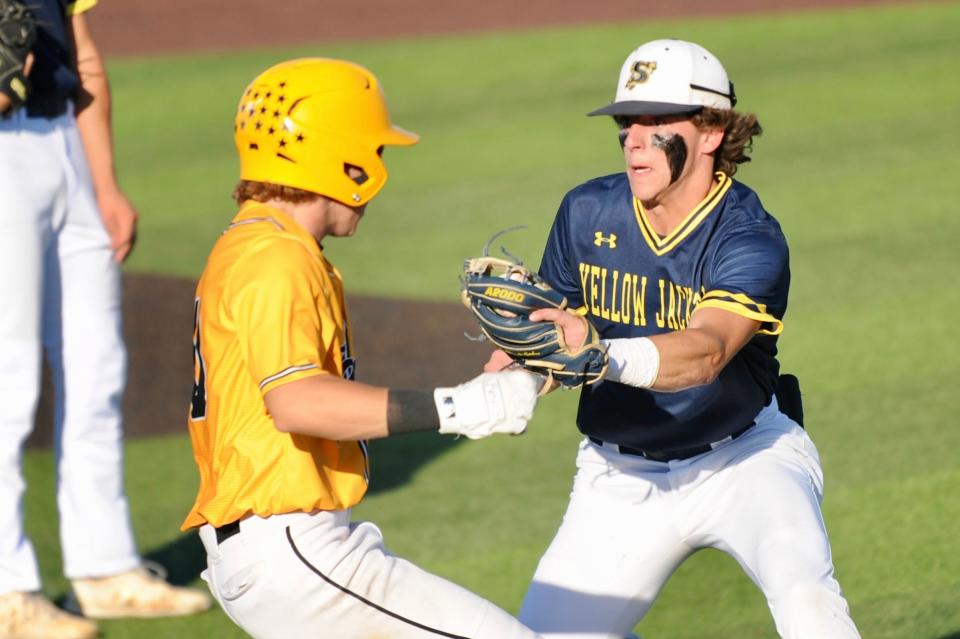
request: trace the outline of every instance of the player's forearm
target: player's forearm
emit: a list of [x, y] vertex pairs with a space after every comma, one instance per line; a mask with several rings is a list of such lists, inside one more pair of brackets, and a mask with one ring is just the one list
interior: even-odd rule
[[651, 340], [657, 348], [660, 358], [658, 375], [651, 388], [660, 391], [677, 391], [710, 383], [715, 380], [728, 360], [725, 355], [723, 341], [717, 337], [701, 330], [694, 329], [654, 336]]
[[637, 387], [666, 392], [672, 392], [708, 384], [714, 381], [742, 344], [731, 344], [712, 331], [698, 328], [689, 328], [685, 330], [649, 337], [604, 340], [607, 345], [610, 364], [607, 378]]
[[263, 398], [278, 430], [340, 441], [363, 440], [428, 430], [476, 439], [496, 433], [520, 434], [524, 431], [533, 411], [542, 382], [540, 377], [520, 369], [494, 373], [486, 373], [456, 386], [414, 390], [387, 389], [349, 381], [333, 375], [319, 375], [287, 383], [270, 390]]
[[93, 180], [96, 193], [99, 198], [118, 190], [115, 174], [111, 122], [111, 97], [108, 79], [103, 61], [88, 30], [83, 14], [76, 14], [71, 21], [76, 53], [76, 68], [82, 83], [76, 95], [76, 120]]
[[735, 354], [752, 338], [760, 326], [760, 322], [724, 310], [705, 309], [695, 312], [687, 329], [648, 337], [606, 340], [610, 361], [608, 379], [643, 388], [669, 392], [712, 383]]
[[265, 397], [266, 406], [278, 430], [338, 441], [351, 441], [381, 438], [388, 436], [387, 421], [388, 389], [347, 380], [331, 375], [317, 375], [282, 385], [269, 391]]
[[723, 362], [721, 342], [698, 332], [685, 332], [646, 338], [622, 338], [605, 340], [609, 362], [607, 379], [638, 387], [662, 391], [676, 391], [709, 383], [719, 374]]

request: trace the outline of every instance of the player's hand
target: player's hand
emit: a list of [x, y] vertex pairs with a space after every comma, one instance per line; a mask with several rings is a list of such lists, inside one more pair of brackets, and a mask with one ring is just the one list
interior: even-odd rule
[[439, 388], [435, 390], [434, 396], [441, 423], [439, 433], [463, 435], [471, 439], [480, 439], [496, 433], [519, 434], [524, 432], [535, 407], [540, 389], [544, 381], [542, 377], [524, 370], [516, 368], [493, 373], [485, 373], [454, 388]]
[[563, 339], [571, 351], [576, 352], [584, 346], [589, 333], [589, 329], [586, 319], [574, 313], [564, 310], [547, 308], [534, 311], [528, 317], [533, 321], [545, 321], [555, 323], [563, 334]]
[[[529, 318], [534, 321], [546, 321], [553, 322], [559, 326], [565, 342], [572, 351], [578, 351], [584, 344], [589, 332], [586, 320], [579, 316], [563, 310], [553, 309], [541, 309], [531, 312]], [[498, 349], [493, 352], [484, 367], [484, 372], [496, 372], [510, 367], [515, 362], [503, 351]]]
[[[493, 352], [484, 367], [484, 372], [491, 373], [512, 369], [524, 369], [511, 358], [508, 354], [503, 351], [498, 349]], [[543, 396], [552, 392], [559, 387], [559, 383], [555, 380], [547, 380], [538, 375], [543, 381], [538, 395]]]
[[121, 191], [117, 190], [98, 196], [98, 204], [102, 220], [110, 238], [114, 259], [118, 263], [125, 261], [133, 249], [136, 241], [138, 215], [132, 204]]
[[514, 365], [513, 359], [503, 351], [498, 349], [491, 353], [491, 355], [488, 361], [483, 368], [484, 372], [491, 373], [504, 370]]

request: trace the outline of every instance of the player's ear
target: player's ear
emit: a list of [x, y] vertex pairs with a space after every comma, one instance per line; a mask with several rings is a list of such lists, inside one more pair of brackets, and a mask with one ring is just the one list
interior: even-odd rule
[[701, 141], [701, 147], [704, 153], [712, 153], [718, 149], [723, 141], [724, 133], [724, 129], [708, 129], [700, 131]]

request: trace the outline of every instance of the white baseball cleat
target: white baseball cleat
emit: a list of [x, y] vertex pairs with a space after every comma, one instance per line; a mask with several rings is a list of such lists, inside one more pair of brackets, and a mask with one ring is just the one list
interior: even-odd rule
[[60, 639], [92, 639], [98, 635], [98, 626], [92, 621], [70, 614], [59, 608], [38, 592], [21, 592], [15, 591], [0, 595], [0, 639], [49, 639], [53, 637]]
[[73, 580], [71, 591], [64, 605], [66, 609], [82, 614], [87, 617], [101, 619], [132, 617], [143, 618], [190, 615], [209, 609], [212, 603], [210, 596], [204, 591], [194, 588], [174, 586], [165, 581], [162, 567], [145, 564], [130, 571], [105, 577]]

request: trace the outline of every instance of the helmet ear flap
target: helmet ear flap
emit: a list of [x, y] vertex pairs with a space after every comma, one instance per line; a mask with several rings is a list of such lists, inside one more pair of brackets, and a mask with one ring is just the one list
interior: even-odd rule
[[346, 61], [321, 58], [305, 58], [282, 63], [265, 71], [250, 84], [240, 101], [234, 127], [235, 141], [241, 163], [241, 179], [285, 185], [320, 194], [353, 206], [360, 206], [374, 197], [387, 181], [388, 172], [381, 158], [384, 146], [389, 144], [404, 145], [415, 144], [417, 136], [391, 125], [385, 100], [376, 77], [363, 67]]
[[361, 167], [345, 162], [344, 163], [344, 173], [358, 185], [362, 185], [368, 181], [369, 177], [365, 171]]
[[[337, 151], [328, 153], [326, 149], [310, 158], [309, 164], [318, 170], [316, 181], [324, 180], [323, 188], [328, 190], [322, 194], [352, 206], [357, 206], [367, 203], [382, 189], [388, 178], [387, 168], [370, 144], [343, 136], [336, 136], [337, 142], [333, 144]], [[330, 163], [328, 172], [325, 168], [328, 162]], [[333, 171], [338, 173], [334, 179]]]

